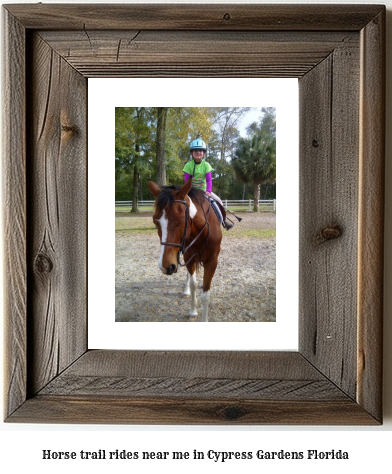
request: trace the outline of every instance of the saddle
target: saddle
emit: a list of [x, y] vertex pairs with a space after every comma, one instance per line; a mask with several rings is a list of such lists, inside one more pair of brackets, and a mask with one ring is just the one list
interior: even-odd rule
[[210, 201], [212, 208], [217, 216], [220, 224], [226, 220], [226, 211], [222, 205], [216, 201], [211, 198], [212, 197], [208, 197], [206, 198]]

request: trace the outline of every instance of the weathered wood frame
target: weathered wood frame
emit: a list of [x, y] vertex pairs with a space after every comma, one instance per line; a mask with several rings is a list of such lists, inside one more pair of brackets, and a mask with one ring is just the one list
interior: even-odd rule
[[[6, 320], [5, 419], [12, 422], [87, 423], [274, 424], [378, 424], [382, 422], [382, 324], [385, 17], [385, 6], [371, 5], [19, 5], [4, 6], [4, 107], [3, 181], [5, 209], [5, 314]], [[176, 352], [87, 350], [87, 77], [135, 76], [298, 77], [300, 86], [300, 332], [298, 352]]]

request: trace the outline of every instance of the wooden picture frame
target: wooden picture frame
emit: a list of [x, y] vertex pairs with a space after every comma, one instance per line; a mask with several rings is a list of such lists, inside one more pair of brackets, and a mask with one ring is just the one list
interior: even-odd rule
[[[370, 425], [382, 423], [382, 336], [384, 125], [385, 105], [385, 6], [375, 5], [97, 5], [16, 4], [4, 6], [4, 125], [3, 168], [5, 248], [6, 388], [5, 419], [9, 422], [77, 423]], [[298, 77], [300, 93], [300, 231], [299, 352], [199, 352], [87, 350], [87, 77]]]

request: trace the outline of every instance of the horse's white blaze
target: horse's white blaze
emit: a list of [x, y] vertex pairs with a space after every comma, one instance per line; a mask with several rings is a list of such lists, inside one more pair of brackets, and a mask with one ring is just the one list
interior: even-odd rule
[[195, 218], [193, 217], [195, 216], [197, 212], [197, 208], [196, 207], [192, 201], [189, 197], [190, 196], [188, 196], [190, 203], [189, 210], [189, 214], [191, 218]]
[[[166, 216], [165, 210], [164, 209], [161, 218], [156, 222], [159, 222], [161, 229], [162, 236], [161, 239], [162, 243], [167, 241], [168, 229], [168, 220]], [[161, 245], [161, 249], [160, 258], [158, 264], [158, 265], [160, 269], [163, 273], [166, 273], [166, 269], [162, 266], [163, 257], [165, 249], [165, 245]]]

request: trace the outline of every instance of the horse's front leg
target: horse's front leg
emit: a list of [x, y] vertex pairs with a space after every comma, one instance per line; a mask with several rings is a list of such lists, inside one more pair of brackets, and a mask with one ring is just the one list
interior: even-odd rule
[[208, 322], [208, 309], [210, 297], [210, 290], [206, 291], [203, 291], [201, 295], [202, 313], [202, 317], [201, 322]]
[[186, 282], [183, 294], [185, 296], [190, 296], [191, 292], [190, 291], [190, 284], [191, 276], [188, 270], [187, 271]]
[[214, 258], [205, 263], [204, 268], [203, 287], [203, 291], [201, 295], [202, 313], [202, 318], [201, 322], [208, 322], [208, 310], [210, 298], [210, 290], [211, 282], [218, 264], [218, 258]]
[[193, 321], [197, 315], [198, 315], [196, 307], [197, 303], [196, 292], [197, 281], [196, 276], [196, 265], [190, 265], [190, 267], [188, 267], [187, 278], [186, 290], [189, 283], [189, 292], [191, 299], [191, 308], [189, 314]]

